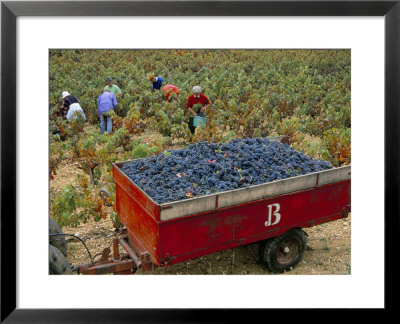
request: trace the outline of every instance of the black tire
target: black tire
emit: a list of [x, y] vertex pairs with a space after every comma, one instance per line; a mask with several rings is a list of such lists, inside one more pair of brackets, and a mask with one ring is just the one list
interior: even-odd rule
[[262, 242], [259, 247], [259, 254], [261, 263], [268, 268], [271, 272], [280, 273], [289, 270], [300, 262], [306, 248], [306, 235], [300, 228], [295, 228], [288, 231], [279, 236]]
[[61, 234], [63, 233], [60, 227], [53, 219], [49, 218], [49, 243], [53, 246], [60, 250], [62, 254], [66, 257], [67, 257], [67, 243], [64, 235], [60, 235], [50, 236], [50, 234]]
[[73, 274], [72, 269], [69, 263], [63, 254], [58, 249], [53, 246], [49, 244], [49, 274], [54, 275], [69, 275]]

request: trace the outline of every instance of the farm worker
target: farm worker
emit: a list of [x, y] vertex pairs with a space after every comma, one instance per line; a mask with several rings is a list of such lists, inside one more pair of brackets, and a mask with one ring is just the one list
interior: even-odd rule
[[108, 134], [112, 132], [112, 119], [109, 113], [112, 110], [114, 110], [118, 103], [116, 97], [113, 93], [108, 90], [104, 90], [104, 91], [98, 98], [98, 114], [100, 118], [100, 133], [103, 134], [106, 130]]
[[64, 100], [63, 108], [64, 116], [67, 120], [75, 119], [77, 118], [77, 114], [81, 114], [84, 120], [86, 121], [86, 118], [83, 110], [80, 105], [79, 101], [77, 97], [70, 95], [69, 91], [62, 91], [62, 96]]
[[164, 81], [160, 76], [155, 77], [154, 75], [150, 75], [149, 78], [149, 79], [152, 83], [152, 90], [160, 90], [161, 86]]
[[169, 101], [170, 101], [169, 99], [170, 95], [172, 92], [177, 94], [178, 95], [180, 94], [180, 90], [177, 86], [170, 84], [166, 84], [168, 85], [163, 86], [162, 91], [164, 92], [166, 96], [166, 100]]
[[116, 96], [122, 93], [119, 87], [116, 85], [112, 83], [112, 79], [110, 78], [106, 78], [106, 80], [105, 80], [107, 84], [104, 88], [103, 91], [107, 90], [114, 94]]
[[[205, 95], [201, 93], [201, 87], [199, 86], [194, 86], [192, 90], [193, 94], [189, 96], [186, 107], [191, 113], [193, 116], [190, 117], [188, 125], [190, 130], [193, 135], [195, 131], [195, 126], [193, 126], [194, 115], [195, 116], [198, 116], [205, 117], [205, 113], [210, 104], [209, 100]], [[200, 104], [203, 106], [196, 111], [195, 111], [191, 108], [196, 104]]]

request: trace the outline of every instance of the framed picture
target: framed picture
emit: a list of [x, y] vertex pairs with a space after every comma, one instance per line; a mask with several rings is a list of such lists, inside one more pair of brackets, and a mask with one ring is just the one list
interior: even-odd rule
[[[56, 1], [3, 1], [1, 7], [2, 40], [1, 151], [2, 162], [1, 233], [1, 320], [7, 322], [86, 322], [90, 321], [117, 322], [145, 321], [224, 322], [235, 317], [238, 312], [261, 312], [271, 308], [393, 308], [390, 293], [395, 285], [387, 282], [396, 282], [392, 255], [396, 255], [394, 237], [399, 234], [398, 218], [399, 112], [399, 27], [400, 5], [398, 1], [119, 1], [112, 2]], [[55, 74], [66, 67], [55, 64], [59, 49], [83, 51], [102, 49], [103, 53], [96, 56], [106, 71], [111, 71], [101, 56], [108, 57], [112, 50], [139, 49], [159, 51], [166, 50], [172, 58], [176, 50], [198, 49], [248, 50], [263, 49], [287, 50], [338, 49], [351, 54], [351, 100], [352, 194], [353, 206], [351, 254], [348, 275], [282, 276], [245, 275], [241, 276], [179, 276], [61, 276], [48, 276], [47, 253], [40, 248], [48, 245], [47, 221], [48, 203], [48, 172], [49, 168], [48, 115], [49, 95], [49, 69]], [[301, 295], [282, 301], [290, 286]], [[278, 222], [278, 207], [271, 206], [270, 224], [273, 216]], [[358, 298], [360, 291], [367, 283], [371, 291]], [[265, 297], [266, 290], [274, 293]], [[77, 82], [75, 76], [68, 81]]]

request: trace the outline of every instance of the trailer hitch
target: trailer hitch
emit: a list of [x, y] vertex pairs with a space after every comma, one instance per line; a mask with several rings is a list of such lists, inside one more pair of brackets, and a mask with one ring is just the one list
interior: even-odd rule
[[[113, 248], [107, 247], [102, 251], [100, 260], [99, 261], [78, 265], [73, 268], [82, 274], [107, 274], [111, 273], [116, 274], [130, 274], [135, 273], [142, 264], [142, 260], [127, 242], [127, 236], [126, 229], [122, 229], [116, 236], [111, 244]], [[119, 245], [125, 250], [126, 254], [120, 254]]]

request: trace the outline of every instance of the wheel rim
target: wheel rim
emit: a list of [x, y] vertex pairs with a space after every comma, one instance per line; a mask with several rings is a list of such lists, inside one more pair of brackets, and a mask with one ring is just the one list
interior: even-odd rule
[[277, 261], [282, 265], [288, 265], [295, 262], [299, 255], [300, 251], [300, 241], [296, 238], [291, 237], [285, 240], [280, 244], [277, 252]]

